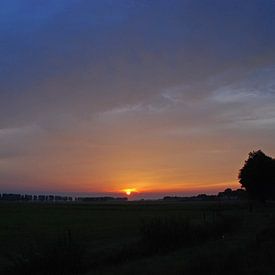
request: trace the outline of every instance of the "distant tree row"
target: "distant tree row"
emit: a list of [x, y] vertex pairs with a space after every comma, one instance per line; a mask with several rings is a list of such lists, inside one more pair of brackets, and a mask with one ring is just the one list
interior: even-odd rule
[[231, 188], [227, 188], [222, 192], [220, 192], [216, 195], [199, 194], [195, 196], [188, 197], [170, 196], [165, 196], [163, 199], [163, 200], [168, 201], [211, 201], [230, 200], [240, 200], [247, 199], [247, 193], [246, 191], [242, 189], [232, 190]]
[[25, 195], [20, 194], [8, 193], [2, 193], [4, 194], [0, 194], [0, 200], [5, 201], [25, 201], [44, 202], [55, 202], [53, 201], [68, 202], [73, 201], [73, 198], [68, 196], [50, 195], [35, 195], [23, 194]]
[[7, 201], [36, 202], [85, 202], [116, 201], [128, 201], [127, 197], [120, 198], [114, 197], [104, 196], [106, 197], [76, 197], [74, 198], [69, 196], [51, 195], [30, 195], [26, 194], [24, 195], [20, 194], [6, 193], [2, 193], [4, 194], [0, 194], [0, 201]]
[[115, 197], [105, 196], [103, 197], [77, 197], [76, 196], [75, 201], [82, 202], [98, 202], [115, 201], [126, 201], [129, 199], [126, 197]]

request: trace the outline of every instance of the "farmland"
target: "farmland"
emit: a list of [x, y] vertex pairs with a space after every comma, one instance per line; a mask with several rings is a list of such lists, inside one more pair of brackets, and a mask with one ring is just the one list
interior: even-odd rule
[[76, 204], [71, 203], [61, 204], [31, 203], [0, 203], [0, 258], [1, 274], [155, 274], [201, 274], [202, 269], [207, 274], [274, 274], [274, 265], [271, 261], [275, 251], [275, 206], [271, 204], [263, 205], [254, 204], [252, 212], [247, 202], [156, 202], [128, 202], [106, 203]]

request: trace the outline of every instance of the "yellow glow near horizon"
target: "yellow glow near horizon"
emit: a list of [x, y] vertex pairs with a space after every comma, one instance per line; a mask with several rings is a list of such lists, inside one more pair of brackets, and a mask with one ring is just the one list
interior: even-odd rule
[[125, 192], [127, 196], [129, 196], [134, 192], [136, 192], [136, 189], [134, 188], [127, 188], [129, 189], [124, 189], [123, 192]]

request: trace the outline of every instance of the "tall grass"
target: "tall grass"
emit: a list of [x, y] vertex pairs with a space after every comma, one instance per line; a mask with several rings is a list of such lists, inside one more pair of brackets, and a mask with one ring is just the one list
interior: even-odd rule
[[46, 246], [38, 244], [38, 246], [34, 247], [24, 250], [21, 254], [8, 256], [10, 265], [6, 269], [6, 274], [39, 275], [51, 275], [80, 274], [85, 268], [85, 264], [83, 260], [86, 250], [84, 246], [73, 240], [70, 229], [58, 238], [47, 244]]
[[111, 250], [107, 249], [95, 252], [87, 257], [87, 248], [83, 243], [81, 244], [73, 239], [70, 230], [66, 231], [62, 236], [45, 247], [27, 250], [16, 256], [10, 257], [10, 267], [6, 270], [6, 274], [13, 274], [32, 275], [33, 274], [46, 275], [81, 274], [88, 270], [93, 270], [124, 263], [136, 259], [143, 258], [160, 253], [164, 253], [184, 247], [188, 247], [202, 244], [212, 239], [217, 239], [222, 238], [225, 234], [233, 232], [239, 225], [240, 220], [232, 216], [220, 216], [211, 220], [203, 219], [199, 222], [195, 222], [188, 219], [177, 217], [157, 217], [141, 222], [138, 235], [136, 240], [121, 247]]
[[221, 216], [221, 215], [210, 221], [205, 220], [205, 219], [198, 223], [191, 222], [190, 219], [166, 217], [168, 218], [157, 218], [144, 222], [143, 223], [140, 229], [141, 236], [141, 240], [144, 244], [146, 248], [155, 251], [165, 251], [179, 248], [179, 247], [196, 245], [207, 241], [208, 240], [218, 238], [223, 238], [225, 234], [232, 232], [240, 226], [240, 218], [233, 216]]

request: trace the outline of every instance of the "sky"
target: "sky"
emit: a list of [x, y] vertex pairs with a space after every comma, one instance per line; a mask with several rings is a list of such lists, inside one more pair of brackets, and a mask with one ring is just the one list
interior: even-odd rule
[[219, 192], [228, 187], [239, 188], [237, 175], [250, 151], [261, 149], [268, 155], [275, 157], [275, 0], [90, 0], [1, 0], [0, 16], [0, 192], [108, 194], [121, 194], [122, 190], [129, 188], [135, 189], [139, 197], [160, 197], [164, 195], [182, 195]]

